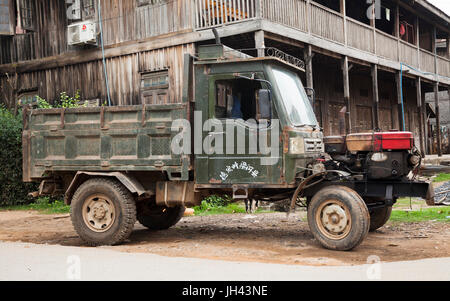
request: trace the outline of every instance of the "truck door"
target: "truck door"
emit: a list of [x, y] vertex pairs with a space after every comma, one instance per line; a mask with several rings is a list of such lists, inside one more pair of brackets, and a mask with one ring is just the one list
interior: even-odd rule
[[[204, 127], [204, 150], [207, 154], [207, 176], [208, 184], [282, 184], [282, 166], [279, 124], [276, 111], [272, 100], [271, 107], [271, 120], [266, 121], [261, 119], [258, 94], [262, 90], [269, 91], [268, 84], [257, 81], [240, 78], [231, 74], [227, 75], [212, 75], [209, 80], [208, 111], [208, 120]], [[258, 78], [263, 78], [263, 74], [256, 74]]]

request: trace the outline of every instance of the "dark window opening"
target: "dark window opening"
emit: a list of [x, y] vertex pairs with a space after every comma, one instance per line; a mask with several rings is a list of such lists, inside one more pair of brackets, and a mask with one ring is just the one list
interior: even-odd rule
[[450, 35], [449, 34], [438, 29], [437, 28], [436, 37], [436, 51], [439, 56], [445, 57], [449, 57], [448, 48], [449, 39]]
[[313, 1], [315, 2], [331, 9], [337, 12], [340, 12], [340, 0], [317, 0]]
[[381, 5], [380, 5], [378, 18], [376, 19], [375, 24], [377, 29], [386, 33], [394, 36], [395, 34], [395, 6], [392, 4], [385, 1], [381, 1]]
[[369, 90], [367, 89], [360, 89], [360, 96], [365, 97], [369, 97]]
[[366, 1], [346, 1], [346, 15], [351, 18], [368, 25], [370, 25], [370, 20], [368, 16], [368, 11], [371, 5], [372, 4], [367, 4]]
[[419, 24], [419, 44], [420, 48], [427, 50], [431, 52], [433, 51], [432, 47], [433, 39], [433, 27], [428, 23], [420, 19]]
[[400, 7], [399, 16], [399, 36], [402, 40], [411, 44], [416, 44], [416, 34], [415, 21], [416, 17], [405, 10], [401, 8]]
[[258, 90], [261, 89], [261, 83], [256, 81], [251, 81], [244, 79], [237, 79], [235, 80], [231, 80], [217, 81], [216, 84], [215, 113], [215, 117], [219, 119], [240, 119], [247, 120], [252, 119], [257, 120], [257, 108], [256, 95]]

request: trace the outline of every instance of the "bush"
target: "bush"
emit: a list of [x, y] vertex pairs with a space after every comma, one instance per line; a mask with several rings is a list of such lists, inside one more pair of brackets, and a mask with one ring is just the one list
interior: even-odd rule
[[22, 181], [22, 118], [20, 113], [15, 116], [8, 110], [4, 107], [0, 106], [0, 185], [0, 206], [18, 205], [27, 203], [31, 200], [28, 196], [29, 192], [37, 190], [37, 185], [24, 183]]

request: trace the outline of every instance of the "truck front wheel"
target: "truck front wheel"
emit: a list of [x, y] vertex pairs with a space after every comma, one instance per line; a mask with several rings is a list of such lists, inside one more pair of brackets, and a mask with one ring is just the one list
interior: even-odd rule
[[134, 199], [130, 192], [120, 183], [116, 180], [105, 178], [94, 178], [83, 183], [76, 191], [72, 199], [71, 210], [71, 217], [74, 228], [81, 238], [90, 246], [111, 245], [119, 244], [129, 237], [136, 221], [136, 207]]
[[322, 246], [328, 249], [344, 251], [350, 250], [356, 247], [362, 242], [369, 232], [370, 220], [369, 212], [366, 205], [361, 197], [353, 190], [344, 186], [329, 186], [319, 191], [312, 199], [308, 208], [308, 223], [312, 233]]
[[138, 210], [137, 218], [139, 222], [144, 226], [151, 230], [164, 230], [168, 229], [176, 224], [180, 221], [184, 214], [185, 210], [185, 206], [168, 207], [164, 207], [158, 206], [149, 202], [147, 202], [139, 205]]

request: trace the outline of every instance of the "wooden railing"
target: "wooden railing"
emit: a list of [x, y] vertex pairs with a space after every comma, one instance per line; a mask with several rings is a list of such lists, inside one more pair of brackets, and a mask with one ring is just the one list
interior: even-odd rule
[[399, 55], [400, 61], [409, 65], [418, 67], [419, 66], [418, 61], [418, 54], [417, 47], [405, 42], [401, 40], [400, 39], [399, 48]]
[[261, 5], [262, 9], [262, 17], [273, 22], [280, 23], [299, 30], [305, 32], [308, 30], [307, 21], [308, 20], [307, 13], [307, 5], [305, 1], [293, 0], [264, 0]]
[[421, 49], [420, 52], [420, 64], [419, 68], [423, 71], [433, 73], [435, 72], [435, 55], [430, 52]]
[[383, 32], [378, 30], [376, 30], [376, 51], [375, 53], [379, 56], [390, 59], [396, 61], [398, 61], [398, 40], [394, 37]]
[[[402, 62], [424, 72], [435, 73], [444, 76], [450, 77], [450, 61], [425, 50], [421, 49], [417, 46], [406, 42], [371, 26], [357, 21], [342, 14], [313, 1], [299, 0], [194, 0], [194, 30], [200, 30], [232, 23], [250, 20], [263, 19], [284, 25], [306, 33], [387, 59], [398, 62]], [[437, 60], [437, 69], [435, 60]]]
[[347, 23], [347, 45], [364, 51], [374, 53], [375, 49], [374, 42], [374, 35], [373, 28], [365, 24], [356, 21], [348, 18]]
[[194, 0], [195, 14], [195, 28], [198, 29], [210, 28], [251, 19], [256, 18], [256, 4], [260, 2], [256, 0]]
[[437, 67], [438, 71], [437, 73], [439, 74], [450, 78], [450, 60], [445, 58], [439, 57], [437, 57]]
[[342, 17], [339, 13], [337, 13], [332, 10], [318, 4], [311, 3], [311, 12], [310, 16], [311, 24], [311, 33], [319, 36], [326, 39], [341, 43], [345, 43], [344, 32], [344, 21]]

